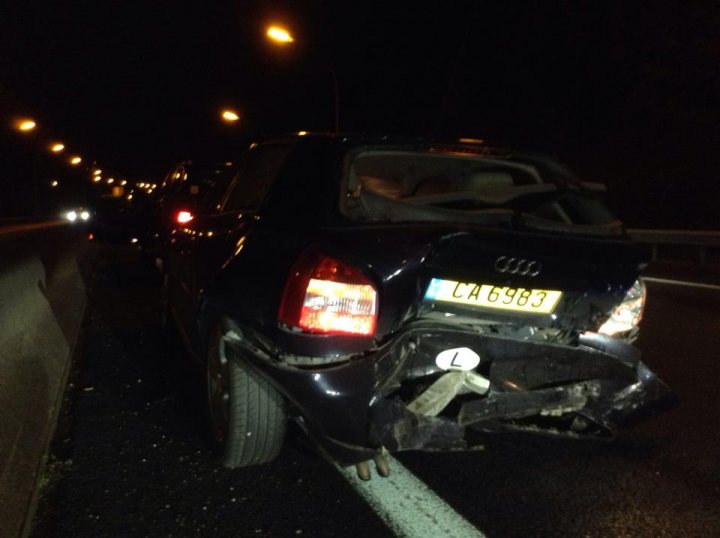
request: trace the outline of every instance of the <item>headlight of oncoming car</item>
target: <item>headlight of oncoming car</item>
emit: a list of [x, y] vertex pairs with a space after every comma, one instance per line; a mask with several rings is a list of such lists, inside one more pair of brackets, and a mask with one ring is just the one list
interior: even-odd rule
[[646, 295], [646, 287], [642, 280], [639, 278], [627, 292], [621, 304], [617, 306], [611, 315], [600, 328], [598, 332], [606, 335], [613, 336], [630, 331], [638, 326], [642, 317]]
[[81, 222], [86, 222], [90, 220], [91, 214], [89, 210], [81, 208], [77, 208], [66, 211], [61, 216], [68, 221], [73, 223], [83, 221]]

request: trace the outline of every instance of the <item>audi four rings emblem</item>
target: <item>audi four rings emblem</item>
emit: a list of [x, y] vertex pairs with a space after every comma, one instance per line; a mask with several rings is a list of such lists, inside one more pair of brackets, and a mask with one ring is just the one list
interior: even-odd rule
[[495, 262], [494, 266], [495, 270], [501, 273], [534, 277], [540, 273], [542, 266], [540, 262], [533, 260], [504, 256], [500, 256]]

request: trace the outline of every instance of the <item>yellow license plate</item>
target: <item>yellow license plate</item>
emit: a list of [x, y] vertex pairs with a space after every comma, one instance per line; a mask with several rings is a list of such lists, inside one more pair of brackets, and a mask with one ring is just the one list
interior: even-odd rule
[[427, 300], [441, 301], [473, 306], [530, 313], [538, 313], [547, 314], [552, 313], [562, 296], [562, 291], [519, 288], [467, 282], [462, 282], [433, 278], [425, 295]]

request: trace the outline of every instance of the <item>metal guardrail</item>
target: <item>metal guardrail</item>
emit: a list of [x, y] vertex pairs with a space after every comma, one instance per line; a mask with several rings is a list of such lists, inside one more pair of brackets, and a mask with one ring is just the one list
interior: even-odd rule
[[627, 231], [635, 240], [645, 243], [670, 244], [680, 244], [700, 246], [704, 245], [709, 246], [720, 246], [720, 231], [703, 231], [669, 230], [637, 229], [631, 229]]
[[655, 261], [659, 259], [661, 246], [691, 247], [695, 249], [698, 255], [698, 260], [701, 265], [707, 264], [708, 258], [708, 253], [714, 249], [720, 249], [720, 231], [700, 231], [678, 230], [648, 229], [629, 229], [628, 232], [631, 237], [637, 241], [651, 246], [652, 254], [652, 260]]

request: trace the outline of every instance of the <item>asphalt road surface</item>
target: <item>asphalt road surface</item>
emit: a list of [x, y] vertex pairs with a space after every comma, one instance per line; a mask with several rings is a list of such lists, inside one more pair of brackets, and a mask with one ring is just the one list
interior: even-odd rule
[[632, 427], [612, 443], [561, 440], [512, 434], [492, 439], [481, 452], [444, 454], [410, 453], [398, 455], [392, 479], [360, 483], [319, 457], [298, 432], [293, 432], [277, 462], [252, 469], [229, 470], [216, 466], [204, 440], [192, 372], [164, 352], [160, 336], [159, 277], [138, 268], [132, 255], [116, 247], [89, 245], [86, 271], [92, 288], [90, 309], [46, 478], [49, 485], [37, 513], [34, 536], [391, 536], [400, 534], [423, 536], [683, 536], [720, 535], [720, 465], [718, 349], [720, 345], [720, 289], [687, 287], [669, 283], [651, 283], [641, 339], [645, 362], [673, 387], [682, 402], [677, 409]]

